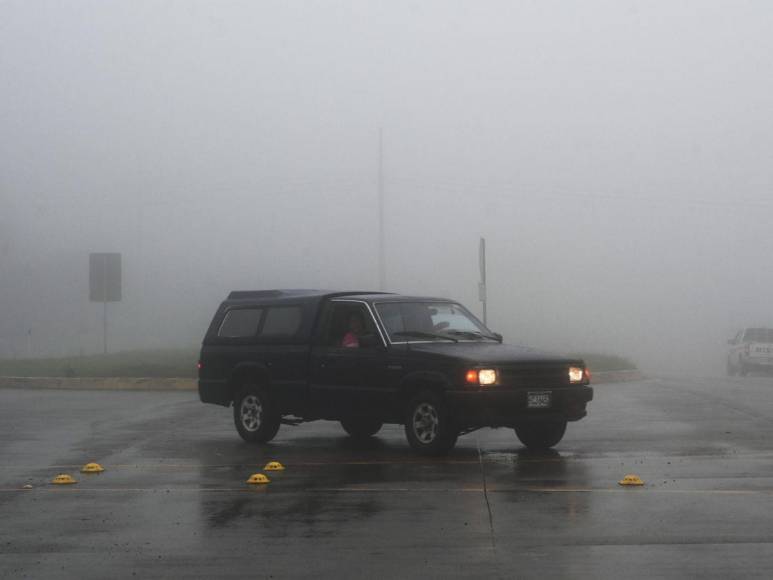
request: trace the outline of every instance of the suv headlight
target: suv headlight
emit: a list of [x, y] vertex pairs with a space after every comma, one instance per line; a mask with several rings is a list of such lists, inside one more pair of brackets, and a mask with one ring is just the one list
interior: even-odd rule
[[584, 376], [584, 368], [580, 367], [570, 367], [568, 372], [569, 376], [570, 383], [579, 383], [583, 382]]
[[491, 369], [483, 369], [478, 371], [478, 376], [479, 384], [483, 386], [494, 385], [497, 381], [497, 374], [495, 370]]
[[497, 374], [495, 369], [472, 369], [467, 371], [466, 378], [467, 383], [483, 386], [488, 386], [496, 384], [497, 380]]

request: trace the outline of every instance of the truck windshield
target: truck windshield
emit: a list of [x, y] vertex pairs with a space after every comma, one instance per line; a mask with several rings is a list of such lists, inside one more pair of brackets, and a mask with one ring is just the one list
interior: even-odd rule
[[747, 329], [745, 333], [744, 340], [746, 342], [773, 343], [773, 329], [761, 328], [755, 328], [751, 329]]
[[498, 340], [489, 330], [461, 305], [447, 302], [394, 302], [377, 304], [376, 309], [388, 333], [391, 342], [469, 340]]

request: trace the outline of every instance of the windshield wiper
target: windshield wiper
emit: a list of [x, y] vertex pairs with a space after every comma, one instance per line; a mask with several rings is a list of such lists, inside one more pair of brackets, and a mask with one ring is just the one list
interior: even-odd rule
[[401, 336], [423, 338], [432, 338], [448, 340], [456, 343], [458, 340], [452, 337], [446, 335], [426, 332], [418, 331], [401, 331], [392, 333], [392, 336]]
[[451, 330], [446, 332], [459, 336], [462, 336], [481, 339], [489, 339], [498, 342], [500, 341], [494, 336], [484, 334], [478, 331], [467, 331], [455, 330]]

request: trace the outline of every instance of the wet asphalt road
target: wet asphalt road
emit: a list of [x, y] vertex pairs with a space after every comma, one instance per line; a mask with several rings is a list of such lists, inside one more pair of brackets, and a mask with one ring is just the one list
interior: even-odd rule
[[[670, 378], [597, 386], [589, 417], [572, 425], [553, 454], [526, 454], [510, 430], [483, 430], [463, 437], [447, 459], [423, 459], [410, 453], [400, 427], [390, 425], [365, 445], [351, 442], [336, 423], [321, 422], [281, 429], [276, 441], [262, 447], [243, 444], [232, 427], [230, 410], [199, 403], [194, 392], [152, 392], [0, 390], [0, 577], [18, 578], [191, 577], [343, 577], [347, 578], [480, 577], [771, 578], [773, 567], [773, 378]], [[249, 487], [244, 480], [270, 460], [279, 460], [287, 466], [267, 487]], [[80, 483], [66, 488], [46, 483], [59, 472], [74, 474]], [[635, 472], [647, 482], [643, 488], [620, 488], [616, 480]], [[76, 471], [89, 460], [102, 463], [107, 472], [89, 477]]]

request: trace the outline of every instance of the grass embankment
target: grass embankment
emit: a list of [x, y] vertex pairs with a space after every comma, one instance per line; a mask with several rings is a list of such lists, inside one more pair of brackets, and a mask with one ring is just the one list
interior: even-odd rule
[[77, 357], [57, 358], [0, 360], [0, 376], [31, 377], [125, 377], [136, 378], [140, 377], [163, 378], [193, 378], [197, 376], [196, 367], [198, 350], [171, 350], [133, 351]]
[[[31, 377], [128, 377], [173, 378], [195, 378], [198, 350], [158, 350], [156, 351], [131, 351], [112, 354], [62, 358], [0, 360], [0, 376]], [[637, 367], [629, 360], [619, 356], [591, 353], [585, 353], [577, 355], [585, 360], [592, 372], [627, 370], [633, 370]]]
[[619, 356], [595, 353], [581, 353], [576, 355], [583, 359], [591, 372], [617, 371], [630, 370], [636, 370], [637, 368], [635, 364], [627, 358]]

